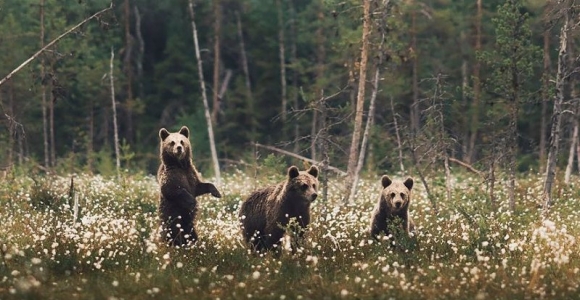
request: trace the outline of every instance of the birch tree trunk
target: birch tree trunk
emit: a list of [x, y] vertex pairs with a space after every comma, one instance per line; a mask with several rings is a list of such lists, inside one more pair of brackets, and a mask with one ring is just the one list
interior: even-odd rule
[[[568, 159], [567, 166], [565, 172], [565, 176], [564, 180], [565, 184], [569, 184], [571, 176], [574, 166], [574, 160], [576, 152], [576, 146], [578, 143], [578, 136], [579, 124], [578, 115], [580, 111], [579, 103], [577, 98], [578, 94], [576, 86], [577, 81], [574, 75], [569, 76], [569, 85], [571, 101], [573, 102], [573, 114], [571, 117], [571, 122], [573, 125], [573, 133], [571, 138]], [[574, 46], [571, 42], [568, 46], [568, 62], [570, 66], [573, 66], [576, 58], [574, 54]]]
[[353, 199], [350, 199], [350, 190], [352, 187], [356, 171], [357, 161], [359, 150], [360, 139], [362, 124], [362, 120], [365, 92], [366, 77], [368, 57], [369, 39], [371, 23], [370, 12], [370, 4], [371, 0], [363, 0], [363, 24], [361, 57], [359, 71], [359, 78], [358, 91], [355, 110], [355, 116], [353, 132], [349, 155], [347, 174], [346, 192], [348, 196], [344, 199], [347, 204]]
[[241, 19], [238, 10], [234, 13], [236, 14], [237, 28], [240, 45], [241, 58], [242, 62], [242, 66], [245, 78], [245, 82], [247, 95], [247, 104], [249, 120], [251, 136], [250, 140], [253, 144], [255, 142], [256, 130], [256, 122], [254, 118], [254, 102], [249, 71], [248, 63], [245, 48]]
[[560, 135], [562, 112], [562, 104], [564, 100], [564, 89], [568, 77], [567, 74], [568, 70], [567, 65], [567, 53], [568, 35], [571, 24], [570, 17], [570, 9], [566, 8], [565, 19], [560, 32], [560, 39], [556, 80], [555, 85], [556, 98], [555, 96], [552, 117], [552, 124], [550, 134], [550, 139], [543, 192], [543, 207], [545, 212], [547, 212], [553, 203], [552, 194], [552, 188], [554, 181], [556, 169], [557, 158], [559, 150]]
[[210, 147], [214, 169], [214, 174], [216, 178], [216, 182], [219, 186], [221, 183], [221, 176], [219, 167], [219, 163], [216, 150], [214, 136], [211, 119], [207, 97], [204, 79], [201, 59], [196, 27], [194, 15], [193, 0], [189, 0], [188, 7], [191, 20], [195, 50], [195, 53], [197, 61], [199, 77], [202, 93], [202, 97], [205, 111], [205, 115], [207, 123], [208, 129], [208, 134], [210, 142]]
[[115, 157], [117, 176], [121, 175], [120, 174], [120, 150], [119, 143], [118, 128], [117, 115], [115, 95], [114, 80], [114, 50], [111, 46], [110, 70], [109, 79], [110, 77], [110, 83], [111, 101], [113, 117], [114, 141]]
[[221, 28], [222, 17], [221, 2], [220, 0], [212, 0], [212, 4], [214, 7], [214, 51], [213, 86], [213, 109], [211, 113], [211, 119], [213, 124], [217, 124], [217, 118], [220, 107], [219, 91], [220, 89], [220, 50]]

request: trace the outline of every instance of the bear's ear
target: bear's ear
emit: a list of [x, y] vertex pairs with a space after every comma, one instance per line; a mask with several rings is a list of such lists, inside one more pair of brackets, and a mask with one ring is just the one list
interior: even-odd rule
[[160, 139], [161, 137], [161, 141], [163, 141], [168, 137], [170, 133], [164, 128], [160, 129], [159, 134]]
[[412, 189], [414, 182], [412, 178], [410, 177], [409, 177], [404, 181], [404, 185], [410, 190]]
[[383, 188], [385, 188], [389, 186], [390, 184], [391, 186], [392, 181], [387, 175], [383, 175], [381, 179], [381, 181]]
[[313, 166], [310, 167], [307, 172], [311, 175], [316, 178], [318, 177], [319, 171], [317, 167], [313, 165]]
[[179, 132], [179, 133], [183, 135], [187, 138], [189, 138], [189, 132], [190, 134], [188, 127], [184, 126], [182, 126]]
[[299, 175], [299, 171], [297, 167], [295, 166], [291, 166], [288, 170], [288, 175], [290, 179], [297, 177]]

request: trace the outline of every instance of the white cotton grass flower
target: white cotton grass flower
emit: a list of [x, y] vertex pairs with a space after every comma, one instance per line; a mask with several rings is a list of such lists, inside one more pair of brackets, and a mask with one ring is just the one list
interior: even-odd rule
[[252, 274], [252, 279], [256, 280], [260, 278], [261, 275], [259, 271], [254, 271]]

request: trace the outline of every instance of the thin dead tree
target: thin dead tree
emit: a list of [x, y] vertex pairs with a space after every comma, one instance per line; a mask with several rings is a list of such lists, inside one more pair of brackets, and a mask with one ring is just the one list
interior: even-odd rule
[[215, 142], [208, 102], [206, 91], [205, 83], [203, 73], [203, 66], [201, 58], [197, 34], [197, 30], [195, 22], [195, 18], [193, 0], [189, 0], [188, 7], [191, 21], [195, 51], [197, 61], [199, 77], [203, 101], [208, 130], [208, 134], [210, 142], [210, 147], [212, 158], [214, 170], [214, 174], [216, 178], [216, 182], [219, 186], [221, 183], [221, 177]]
[[213, 0], [212, 3], [214, 11], [214, 54], [213, 77], [213, 109], [211, 113], [212, 124], [217, 124], [217, 119], [220, 108], [220, 98], [219, 94], [220, 88], [220, 52], [221, 48], [220, 46], [221, 34], [222, 12], [221, 0]]
[[[46, 82], [45, 60], [44, 56], [41, 57], [40, 68], [41, 86], [41, 90], [43, 126], [43, 135], [44, 157], [44, 167], [48, 168], [50, 167], [49, 160], [49, 154], [48, 133], [47, 110], [46, 87]], [[42, 49], [44, 46], [45, 35], [44, 16], [44, 8], [45, 2], [44, 0], [40, 0], [40, 48]]]
[[351, 144], [350, 148], [347, 172], [346, 193], [347, 197], [345, 197], [344, 202], [348, 203], [353, 199], [350, 199], [350, 190], [352, 187], [355, 175], [360, 143], [360, 138], [362, 126], [365, 92], [366, 78], [368, 58], [369, 42], [371, 27], [371, 18], [370, 13], [371, 0], [363, 0], [363, 21], [361, 57], [359, 69], [359, 78], [358, 91], [355, 110], [355, 118]]
[[249, 114], [249, 118], [251, 137], [251, 142], [255, 142], [256, 130], [255, 121], [253, 111], [254, 113], [254, 102], [252, 89], [249, 71], [248, 62], [246, 54], [243, 34], [243, 30], [240, 16], [238, 11], [235, 12], [237, 24], [238, 37], [240, 43], [240, 47], [242, 66], [245, 78], [246, 91], [247, 95], [247, 103]]
[[281, 0], [276, 0], [276, 4], [278, 13], [278, 35], [279, 49], [280, 69], [281, 91], [281, 117], [283, 129], [282, 132], [284, 137], [287, 115], [287, 93], [286, 74], [286, 70], [285, 43], [285, 25], [283, 15], [283, 9]]
[[[370, 129], [372, 127], [374, 118], [375, 110], [375, 106], [377, 95], [379, 89], [380, 69], [382, 67], [383, 57], [382, 52], [385, 39], [385, 35], [383, 32], [381, 39], [381, 41], [378, 48], [379, 58], [378, 62], [375, 67], [372, 90], [367, 119], [364, 131], [363, 136], [361, 147], [359, 154], [357, 165], [354, 174], [353, 182], [350, 190], [349, 199], [354, 199], [361, 170], [364, 162]], [[385, 6], [385, 10], [388, 5], [388, 0]]]
[[[573, 127], [573, 131], [572, 136], [570, 142], [569, 152], [567, 165], [566, 167], [564, 180], [565, 184], [569, 184], [574, 166], [574, 161], [576, 154], [577, 145], [579, 141], [578, 139], [579, 133], [579, 121], [578, 117], [580, 110], [580, 106], [578, 100], [578, 91], [576, 85], [577, 81], [575, 76], [577, 75], [571, 74], [569, 79], [570, 83], [569, 85], [571, 101], [573, 102], [573, 114], [571, 117], [571, 122]], [[574, 65], [575, 58], [574, 55], [574, 45], [570, 44], [568, 46], [568, 57], [570, 66]]]
[[391, 111], [393, 115], [393, 122], [395, 130], [396, 137], [397, 143], [398, 155], [400, 171], [404, 173], [405, 170], [403, 162], [403, 149], [400, 135], [397, 117], [397, 113], [395, 112], [394, 103], [393, 97], [391, 95], [390, 100], [390, 105]]
[[113, 118], [114, 140], [115, 156], [117, 176], [121, 175], [120, 174], [120, 152], [119, 141], [118, 130], [116, 102], [115, 98], [114, 75], [114, 50], [111, 46], [110, 70], [109, 78], [110, 80], [111, 103], [112, 107]]
[[544, 212], [547, 212], [553, 203], [552, 193], [552, 189], [554, 182], [556, 170], [557, 157], [559, 152], [559, 148], [562, 112], [562, 105], [564, 100], [565, 86], [569, 78], [568, 73], [567, 57], [568, 43], [568, 35], [573, 25], [573, 21], [571, 17], [572, 11], [571, 7], [564, 7], [564, 21], [560, 31], [558, 59], [557, 64], [557, 71], [555, 85], [555, 96], [552, 115], [551, 119], [552, 123], [550, 134], [550, 138], [543, 191], [543, 206]]
[[[468, 152], [465, 159], [466, 159], [467, 163], [472, 163], [475, 158], [475, 146], [478, 134], [480, 111], [481, 85], [480, 73], [481, 65], [480, 60], [476, 60], [473, 71], [473, 96], [471, 120], [470, 128], [471, 132], [469, 143]], [[476, 29], [475, 45], [474, 49], [476, 53], [482, 50], [482, 0], [477, 0], [476, 6], [477, 6], [475, 29]]]
[[0, 80], [0, 86], [3, 84], [23, 68], [35, 59], [41, 54], [56, 43], [61, 39], [72, 32], [76, 30], [83, 25], [89, 21], [99, 16], [105, 12], [113, 8], [113, 3], [111, 2], [110, 6], [90, 16], [60, 35], [56, 38], [47, 44], [35, 53], [29, 58], [16, 68]]
[[[547, 108], [550, 96], [551, 59], [550, 56], [550, 27], [547, 25], [551, 22], [545, 21], [545, 27], [543, 35], [543, 67], [542, 82], [541, 97], [542, 95], [541, 112], [540, 137], [539, 147], [540, 151], [539, 155], [540, 163], [540, 172], [545, 172], [546, 150]], [[546, 4], [544, 11], [544, 18], [548, 20], [549, 4]]]

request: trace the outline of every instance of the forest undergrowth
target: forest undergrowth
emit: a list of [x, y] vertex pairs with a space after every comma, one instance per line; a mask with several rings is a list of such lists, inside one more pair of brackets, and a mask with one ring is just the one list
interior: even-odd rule
[[331, 178], [327, 201], [320, 198], [312, 205], [312, 222], [296, 255], [285, 248], [280, 256], [252, 254], [243, 242], [237, 220], [238, 209], [242, 200], [255, 188], [282, 180], [284, 168], [280, 172], [254, 177], [244, 171], [232, 171], [224, 175], [221, 187], [222, 199], [201, 196], [197, 227], [200, 239], [194, 246], [182, 249], [166, 247], [156, 240], [158, 186], [153, 176], [124, 173], [118, 178], [81, 174], [61, 176], [10, 174], [0, 183], [0, 299], [249, 299], [529, 299], [571, 299], [580, 297], [580, 253], [576, 237], [580, 235], [580, 201], [579, 178], [574, 178], [570, 187], [558, 182], [555, 188], [555, 204], [545, 217], [537, 205], [542, 191], [542, 175], [528, 174], [518, 179], [516, 211], [512, 212], [508, 209], [506, 184], [498, 182], [496, 195], [499, 207], [492, 211], [483, 178], [461, 173], [454, 174], [451, 200], [446, 199], [444, 178], [428, 178], [439, 208], [439, 215], [435, 214], [420, 182], [416, 180], [410, 212], [416, 223], [416, 231], [412, 239], [399, 238], [396, 248], [373, 240], [368, 233], [372, 208], [380, 193], [380, 175], [360, 179], [355, 203], [343, 205], [339, 178]]

